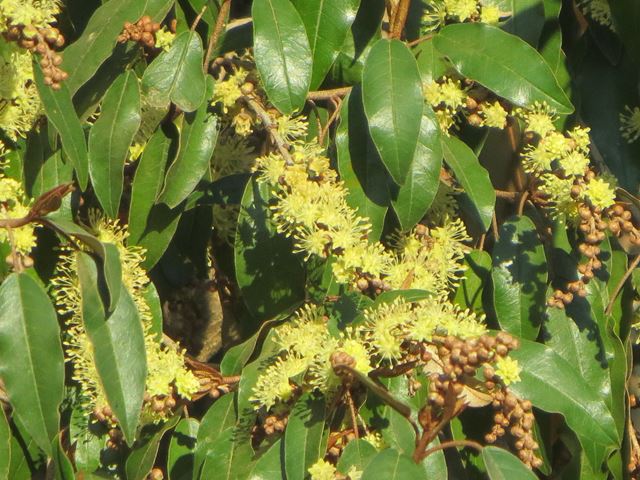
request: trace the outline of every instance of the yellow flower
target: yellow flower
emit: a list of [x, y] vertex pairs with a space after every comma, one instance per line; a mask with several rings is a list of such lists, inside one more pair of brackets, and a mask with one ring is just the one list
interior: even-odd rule
[[214, 105], [218, 103], [222, 104], [223, 113], [228, 113], [230, 107], [234, 107], [238, 99], [240, 99], [243, 95], [240, 88], [245, 81], [248, 74], [246, 70], [240, 68], [227, 78], [218, 80], [215, 84], [211, 104]]
[[534, 102], [533, 106], [528, 109], [518, 109], [516, 113], [525, 121], [525, 131], [532, 132], [544, 137], [549, 133], [555, 131], [554, 121], [557, 119], [551, 108], [546, 103]]
[[619, 115], [620, 125], [620, 129], [622, 136], [626, 139], [628, 143], [634, 143], [640, 136], [640, 108], [635, 106], [632, 110], [629, 106], [625, 106], [625, 111]]
[[306, 363], [300, 359], [292, 356], [285, 359], [280, 358], [273, 364], [268, 367], [259, 377], [253, 390], [250, 400], [255, 403], [256, 410], [264, 406], [267, 411], [278, 402], [285, 402], [290, 399], [293, 393], [293, 387], [290, 381], [290, 378], [302, 373], [306, 367]]
[[0, 33], [10, 25], [32, 25], [38, 28], [43, 27], [47, 27], [49, 23], [55, 22], [55, 15], [59, 13], [60, 9], [60, 2], [57, 0], [3, 0], [0, 3]]
[[574, 150], [565, 156], [560, 162], [560, 166], [566, 175], [571, 176], [583, 176], [586, 170], [589, 165], [589, 160], [584, 154], [577, 150]]
[[583, 12], [591, 17], [594, 21], [615, 31], [610, 5], [607, 0], [579, 0], [578, 5]]
[[462, 23], [476, 14], [478, 10], [478, 5], [476, 0], [444, 0], [445, 7], [449, 16], [456, 18]]
[[[490, 103], [484, 103], [480, 112], [481, 116], [483, 120], [483, 125], [490, 127], [501, 129], [505, 128], [507, 116], [507, 111], [502, 107], [498, 101], [497, 101], [492, 104]], [[483, 11], [484, 14], [484, 8]]]
[[156, 41], [155, 46], [164, 50], [168, 51], [175, 38], [175, 34], [167, 30], [166, 26], [163, 26], [163, 28], [156, 32]]
[[279, 115], [276, 120], [277, 130], [280, 136], [288, 141], [292, 141], [307, 136], [308, 126], [307, 118], [303, 116], [293, 117], [286, 115]]
[[599, 178], [594, 178], [588, 182], [584, 191], [584, 195], [593, 206], [605, 209], [613, 205], [615, 201], [615, 191], [607, 182]]
[[129, 161], [134, 161], [140, 158], [145, 148], [146, 144], [136, 143], [135, 143], [129, 147]]
[[501, 13], [499, 8], [493, 5], [483, 5], [481, 12], [481, 22], [489, 24], [497, 24], [500, 20], [502, 14]]
[[311, 475], [311, 480], [335, 480], [336, 476], [336, 468], [330, 463], [322, 459], [318, 459], [308, 470], [310, 477]]
[[234, 128], [236, 134], [242, 136], [240, 137], [245, 137], [252, 133], [252, 129], [254, 121], [252, 116], [243, 108], [241, 108], [238, 113], [235, 114], [232, 120], [232, 124]]
[[432, 82], [424, 85], [423, 89], [425, 98], [434, 108], [443, 105], [452, 111], [454, 111], [464, 106], [467, 96], [466, 92], [461, 86], [461, 82], [450, 77], [443, 77], [440, 82]]
[[498, 357], [496, 363], [496, 367], [495, 372], [501, 379], [503, 383], [507, 386], [513, 383], [519, 382], [521, 380], [520, 377], [521, 368], [519, 366], [518, 361], [509, 357]]

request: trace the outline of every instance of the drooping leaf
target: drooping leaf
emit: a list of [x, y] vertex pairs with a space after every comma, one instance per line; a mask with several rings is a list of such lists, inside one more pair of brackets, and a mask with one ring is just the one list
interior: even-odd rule
[[344, 475], [346, 475], [352, 467], [361, 472], [365, 470], [367, 466], [378, 453], [375, 447], [370, 443], [363, 439], [354, 439], [348, 443], [342, 452], [338, 461], [337, 470]]
[[313, 57], [303, 22], [295, 8], [289, 0], [256, 0], [252, 6], [252, 14], [254, 30], [254, 56], [261, 81], [270, 101], [277, 109], [286, 114], [290, 114], [303, 108], [310, 84], [313, 65]]
[[398, 40], [379, 40], [371, 49], [365, 63], [362, 75], [362, 98], [371, 136], [385, 166], [398, 185], [403, 185], [410, 170], [420, 132], [423, 109], [423, 100], [420, 76], [415, 59], [408, 48]]
[[519, 37], [525, 41], [534, 48], [537, 48], [542, 31], [545, 24], [545, 10], [543, 4], [543, 0], [500, 0], [494, 4], [503, 12], [509, 12], [510, 16], [504, 23], [500, 25], [503, 30]]
[[129, 242], [136, 245], [145, 232], [149, 215], [161, 190], [166, 166], [177, 143], [177, 137], [174, 132], [160, 127], [152, 136], [147, 143], [138, 164], [132, 185], [128, 227], [129, 231]]
[[440, 172], [443, 156], [440, 131], [432, 110], [425, 106], [421, 124], [420, 133], [413, 160], [405, 184], [400, 187], [392, 201], [393, 207], [403, 230], [408, 231], [423, 218], [436, 195], [439, 185]]
[[499, 324], [505, 331], [529, 340], [536, 340], [545, 312], [545, 305], [547, 285], [547, 267], [544, 249], [532, 221], [526, 215], [507, 220], [501, 227], [499, 239], [494, 246], [492, 275], [494, 308]]
[[169, 50], [163, 52], [147, 67], [142, 78], [142, 88], [148, 103], [153, 106], [165, 108], [171, 101], [184, 112], [193, 112], [201, 105], [204, 99], [206, 87], [205, 77], [202, 69], [203, 59], [203, 48], [201, 39], [196, 31], [186, 31], [176, 36]]
[[224, 480], [233, 480], [241, 478], [246, 478], [246, 471], [250, 466], [250, 461], [253, 453], [250, 444], [250, 437], [241, 437], [235, 427], [230, 427], [221, 432], [220, 436], [211, 447], [206, 456], [198, 476], [193, 478], [199, 478], [203, 480], [213, 478]]
[[538, 477], [521, 462], [518, 458], [508, 451], [498, 447], [488, 446], [482, 449], [481, 455], [488, 473], [490, 480], [511, 480], [515, 479], [530, 480], [534, 480]]
[[574, 110], [570, 101], [560, 87], [551, 69], [536, 50], [518, 37], [507, 33], [496, 27], [479, 23], [450, 24], [440, 31], [434, 40], [436, 48], [449, 59], [457, 70], [466, 77], [476, 81], [492, 91], [519, 106], [530, 106], [534, 101], [545, 102], [557, 112], [561, 114], [569, 114]]
[[278, 234], [271, 222], [268, 209], [269, 189], [267, 185], [252, 180], [247, 185], [242, 201], [241, 210], [237, 226], [235, 242], [235, 266], [236, 278], [242, 291], [245, 302], [254, 316], [265, 319], [275, 315], [304, 299], [304, 270], [298, 258], [294, 256], [290, 239]]
[[62, 446], [60, 435], [59, 433], [54, 440], [52, 448], [53, 452], [53, 457], [54, 475], [57, 480], [75, 480], [76, 477], [73, 466]]
[[58, 409], [63, 399], [64, 371], [64, 360], [57, 317], [50, 300], [42, 286], [27, 273], [14, 273], [5, 279], [0, 287], [0, 377], [4, 382], [5, 389], [13, 408], [13, 415], [18, 418], [26, 430], [40, 448], [51, 456], [52, 452], [52, 443], [58, 432], [60, 419]]
[[193, 473], [193, 464], [194, 452], [196, 445], [197, 434], [200, 424], [195, 418], [183, 418], [172, 432], [167, 461], [167, 471], [170, 480], [191, 480]]
[[[167, 204], [170, 208], [174, 208], [190, 195], [207, 170], [216, 144], [218, 133], [218, 117], [207, 112], [209, 105], [205, 102], [194, 112], [185, 114], [180, 139], [180, 145], [177, 156], [167, 171], [163, 189], [157, 201]], [[213, 88], [212, 77], [207, 76], [207, 99], [211, 93]]]
[[325, 398], [314, 398], [310, 395], [303, 395], [295, 404], [288, 421], [284, 436], [284, 461], [287, 480], [304, 480], [307, 476], [308, 468], [318, 460], [324, 457], [326, 439], [325, 430]]
[[5, 414], [4, 409], [0, 409], [0, 478], [8, 478], [9, 469], [11, 461], [11, 443], [12, 437], [9, 425]]
[[388, 448], [379, 453], [371, 460], [361, 476], [361, 480], [398, 480], [405, 479], [426, 480], [426, 474], [422, 467], [416, 464], [411, 457], [401, 453], [393, 448]]
[[479, 162], [473, 151], [463, 142], [455, 137], [442, 136], [442, 144], [445, 162], [452, 169], [456, 179], [464, 189], [464, 193], [468, 198], [473, 208], [471, 213], [477, 229], [483, 232], [489, 228], [493, 217], [496, 197], [488, 172]]
[[576, 374], [574, 367], [548, 347], [531, 341], [521, 340], [520, 348], [511, 352], [510, 356], [517, 360], [521, 369], [520, 377], [521, 381], [512, 384], [508, 387], [517, 395], [530, 400], [536, 407], [549, 412], [561, 413], [569, 426], [578, 436], [591, 465], [598, 470], [606, 457], [619, 443], [615, 422], [602, 397], [581, 377]]
[[49, 122], [53, 125], [60, 136], [63, 150], [75, 169], [80, 186], [84, 190], [87, 186], [89, 175], [89, 163], [87, 149], [87, 145], [80, 121], [76, 114], [71, 100], [71, 96], [66, 81], [62, 83], [59, 90], [55, 90], [44, 84], [44, 78], [40, 64], [34, 61], [33, 66], [34, 76], [40, 98]]
[[310, 88], [315, 90], [319, 87], [338, 54], [346, 36], [356, 16], [360, 0], [293, 0], [293, 3], [301, 17], [305, 27], [309, 41], [313, 60], [313, 65]]
[[173, 3], [173, 0], [113, 0], [103, 4], [95, 11], [78, 40], [65, 49], [63, 62], [61, 68], [69, 74], [68, 79], [64, 82], [72, 95], [94, 75], [102, 64], [111, 54], [116, 43], [118, 35], [122, 32], [125, 20], [133, 23], [144, 14], [148, 14], [155, 21], [161, 21]]
[[157, 204], [152, 207], [148, 215], [144, 235], [138, 240], [137, 244], [145, 248], [146, 252], [145, 259], [142, 266], [149, 271], [160, 259], [167, 249], [178, 228], [179, 222], [183, 213], [184, 207], [182, 204], [173, 209], [169, 209], [165, 204]]
[[212, 405], [207, 411], [203, 417], [197, 433], [197, 446], [194, 453], [193, 469], [194, 479], [198, 475], [207, 456], [215, 447], [225, 431], [233, 428], [236, 422], [237, 416], [233, 395], [226, 395], [221, 398]]
[[250, 480], [267, 480], [279, 478], [282, 478], [284, 469], [283, 468], [281, 455], [282, 447], [282, 440], [278, 439], [256, 462], [248, 473], [247, 478]]
[[461, 281], [456, 293], [455, 302], [464, 308], [468, 308], [479, 313], [483, 313], [482, 296], [484, 288], [490, 280], [490, 276], [492, 260], [490, 255], [486, 251], [478, 250], [473, 250], [466, 255], [464, 264], [467, 266], [464, 277]]
[[124, 174], [124, 164], [133, 138], [138, 129], [141, 120], [140, 111], [140, 95], [137, 76], [131, 71], [127, 71], [116, 80], [107, 92], [103, 101], [100, 116], [91, 129], [89, 136], [89, 169], [94, 190], [106, 214], [112, 218], [117, 218], [123, 188]]
[[82, 315], [85, 328], [94, 350], [95, 366], [109, 404], [117, 418], [126, 440], [129, 444], [133, 443], [142, 405], [147, 368], [144, 338], [141, 321], [135, 305], [129, 293], [123, 285], [116, 307], [108, 317], [105, 313], [100, 296], [97, 267], [92, 258], [83, 252], [77, 252], [78, 274], [82, 299]]
[[24, 184], [26, 192], [31, 198], [36, 198], [56, 187], [63, 184], [70, 183], [73, 178], [73, 167], [69, 159], [65, 164], [61, 150], [51, 151], [48, 147], [48, 129], [44, 127], [38, 132], [31, 132], [27, 134], [27, 147], [23, 164]]
[[345, 99], [341, 108], [340, 123], [337, 129], [335, 139], [340, 177], [344, 183], [348, 193], [347, 198], [348, 204], [357, 210], [360, 215], [369, 219], [372, 225], [371, 239], [379, 239], [384, 225], [384, 220], [389, 204], [388, 174], [370, 137], [361, 96], [361, 88], [357, 85]]
[[180, 415], [176, 415], [167, 421], [152, 434], [147, 438], [142, 438], [138, 441], [142, 444], [136, 446], [127, 458], [125, 466], [126, 476], [127, 480], [144, 480], [152, 469], [155, 463], [161, 441], [166, 432], [174, 428], [180, 419]]

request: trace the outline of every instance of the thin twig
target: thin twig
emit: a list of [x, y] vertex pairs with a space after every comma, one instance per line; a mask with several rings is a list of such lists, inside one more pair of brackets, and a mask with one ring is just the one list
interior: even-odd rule
[[349, 408], [355, 439], [359, 439], [359, 433], [358, 429], [357, 416], [354, 402], [349, 389], [347, 387], [345, 394]]
[[[322, 145], [326, 136], [331, 125], [339, 115], [341, 109], [341, 105], [342, 101], [337, 96], [337, 101], [335, 101], [335, 108], [334, 110], [328, 119], [325, 125], [322, 129], [319, 135], [318, 142], [321, 146]], [[333, 104], [333, 98], [332, 101]]]
[[250, 97], [244, 96], [243, 98], [248, 107], [260, 118], [265, 128], [269, 133], [279, 152], [285, 160], [286, 164], [290, 166], [294, 164], [290, 154], [285, 140], [278, 134], [276, 125], [273, 122], [270, 116], [259, 103]]
[[225, 24], [230, 8], [231, 0], [224, 0], [219, 10], [214, 29], [210, 37], [203, 65], [205, 73], [207, 71], [211, 57], [219, 39]]
[[516, 201], [522, 194], [523, 196], [523, 192], [511, 191], [497, 190], [496, 188], [495, 193], [497, 198], [501, 198], [502, 199], [512, 201]]
[[625, 273], [616, 286], [613, 292], [610, 300], [604, 312], [608, 315], [611, 314], [615, 301], [623, 288], [625, 283], [630, 276], [633, 272], [640, 262], [640, 253], [634, 259], [629, 266]]
[[425, 451], [422, 456], [422, 460], [432, 453], [448, 448], [457, 447], [468, 447], [476, 449], [478, 452], [482, 451], [483, 447], [482, 445], [474, 441], [468, 440], [451, 440], [453, 441], [448, 441], [441, 444], [433, 447]]
[[400, 0], [393, 17], [391, 28], [390, 37], [394, 39], [400, 39], [408, 16], [409, 8], [411, 0]]
[[352, 89], [352, 87], [342, 87], [333, 89], [314, 91], [310, 91], [307, 95], [307, 99], [315, 101], [322, 100], [326, 100], [330, 99], [334, 97], [343, 97], [347, 95]]
[[494, 214], [492, 218], [492, 229], [494, 236], [494, 240], [497, 241], [499, 240], [499, 231], [497, 223], [497, 219], [495, 213]]
[[429, 34], [407, 43], [407, 47], [412, 47], [417, 45], [434, 37], [434, 34]]
[[521, 196], [518, 206], [518, 212], [517, 212], [519, 216], [522, 216], [525, 204], [529, 196], [529, 192], [528, 191], [524, 191]]
[[191, 26], [191, 32], [195, 31], [195, 29], [199, 23], [207, 8], [206, 4], [201, 10], [197, 17], [195, 19]]

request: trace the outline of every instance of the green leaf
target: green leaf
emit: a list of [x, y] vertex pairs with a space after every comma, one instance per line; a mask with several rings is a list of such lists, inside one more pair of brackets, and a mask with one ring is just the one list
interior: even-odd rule
[[305, 394], [295, 404], [289, 417], [284, 436], [284, 461], [287, 480], [304, 480], [307, 476], [308, 469], [319, 459], [323, 459], [326, 446], [325, 423], [325, 401], [323, 397], [313, 398], [310, 394]]
[[53, 463], [54, 473], [56, 480], [75, 480], [75, 474], [73, 466], [61, 444], [60, 434], [58, 434], [54, 440], [52, 448], [53, 452]]
[[415, 52], [417, 62], [421, 77], [423, 83], [429, 83], [438, 79], [447, 73], [451, 68], [449, 64], [445, 62], [440, 52], [435, 49], [433, 38], [431, 38], [421, 43], [416, 47]]
[[348, 443], [342, 452], [338, 461], [337, 470], [344, 475], [347, 475], [349, 471], [352, 467], [361, 472], [365, 470], [367, 466], [378, 453], [375, 447], [370, 443], [363, 439], [354, 439]]
[[640, 22], [640, 5], [635, 2], [627, 2], [623, 0], [609, 0], [608, 4], [610, 5], [612, 15], [616, 32], [627, 48], [632, 56], [636, 64], [640, 64], [640, 38], [638, 38], [637, 30], [638, 22]]
[[421, 124], [420, 133], [411, 167], [405, 183], [398, 190], [392, 202], [394, 210], [404, 231], [408, 231], [423, 218], [434, 199], [438, 190], [443, 153], [441, 143], [440, 130], [432, 110], [425, 106]]
[[453, 136], [441, 136], [445, 163], [453, 170], [455, 177], [463, 188], [466, 195], [469, 199], [473, 208], [471, 212], [475, 221], [478, 225], [478, 229], [484, 232], [489, 228], [493, 217], [496, 195], [487, 170], [480, 164], [476, 155], [465, 143]]
[[0, 288], [0, 374], [15, 415], [38, 446], [50, 456], [52, 455], [52, 442], [58, 432], [60, 419], [58, 410], [63, 398], [64, 372], [64, 360], [57, 317], [54, 309], [43, 287], [27, 273], [14, 273], [5, 279]]
[[282, 440], [278, 439], [255, 463], [251, 470], [248, 473], [247, 478], [250, 480], [270, 480], [279, 478], [283, 478], [283, 469], [281, 456], [282, 444], [281, 446]]
[[455, 296], [455, 302], [464, 308], [468, 308], [478, 313], [483, 314], [482, 295], [485, 285], [489, 283], [492, 261], [491, 257], [486, 251], [478, 250], [473, 250], [466, 255], [465, 260], [466, 269], [464, 277], [461, 281]]
[[[218, 133], [218, 117], [208, 113], [208, 103], [204, 102], [195, 112], [185, 114], [180, 139], [180, 146], [177, 156], [167, 171], [163, 189], [157, 201], [167, 204], [170, 208], [174, 208], [190, 195], [207, 170], [216, 144]], [[207, 76], [207, 99], [213, 88], [213, 77]]]
[[516, 479], [521, 480], [534, 480], [538, 477], [521, 462], [518, 458], [508, 451], [494, 446], [487, 446], [482, 449], [481, 455], [488, 473], [490, 480], [511, 480]]
[[420, 74], [414, 57], [409, 49], [399, 40], [379, 40], [371, 49], [365, 63], [362, 75], [362, 97], [371, 136], [385, 166], [398, 185], [403, 185], [411, 166], [420, 132], [424, 101], [422, 93]]
[[184, 209], [183, 204], [171, 210], [165, 204], [159, 204], [153, 206], [148, 215], [144, 235], [136, 243], [145, 248], [146, 252], [145, 259], [143, 266], [146, 270], [150, 270], [160, 259], [168, 247], [178, 227]]
[[177, 148], [178, 138], [174, 127], [170, 131], [160, 127], [150, 138], [138, 163], [132, 185], [131, 200], [129, 212], [129, 242], [136, 245], [145, 232], [148, 217], [161, 190], [167, 163], [173, 152]]
[[238, 375], [241, 373], [244, 366], [248, 361], [253, 353], [259, 336], [261, 332], [259, 331], [242, 343], [234, 346], [227, 350], [220, 364], [220, 371], [224, 376]]
[[614, 420], [603, 399], [596, 390], [576, 373], [574, 367], [548, 347], [531, 341], [521, 340], [520, 348], [511, 352], [510, 356], [519, 362], [521, 381], [512, 384], [508, 387], [518, 396], [528, 399], [537, 407], [548, 412], [561, 413], [569, 426], [578, 436], [592, 466], [598, 470], [609, 452], [620, 443]]
[[310, 85], [310, 89], [317, 89], [330, 69], [342, 46], [346, 36], [356, 16], [360, 0], [293, 0], [293, 4], [302, 18], [308, 37], [313, 60], [313, 66]]
[[107, 92], [103, 101], [100, 115], [90, 131], [89, 136], [89, 167], [92, 183], [96, 194], [106, 214], [112, 218], [117, 218], [123, 189], [124, 173], [124, 166], [129, 147], [137, 131], [141, 121], [140, 108], [140, 95], [137, 76], [131, 71], [127, 71], [116, 80]]
[[501, 226], [498, 239], [493, 250], [493, 265], [492, 272], [494, 306], [497, 318], [501, 328], [513, 334], [529, 340], [536, 340], [545, 311], [547, 272], [547, 267], [544, 249], [532, 221], [526, 215], [509, 219]]
[[270, 101], [277, 109], [286, 114], [290, 114], [303, 108], [310, 85], [313, 64], [312, 53], [302, 19], [289, 0], [255, 0], [252, 6], [252, 14], [254, 29], [254, 56], [261, 81]]
[[372, 231], [369, 238], [373, 240], [380, 239], [389, 202], [388, 174], [372, 141], [368, 131], [367, 122], [363, 107], [360, 87], [356, 86], [343, 102], [340, 115], [340, 122], [336, 132], [335, 140], [340, 178], [344, 182], [347, 192], [347, 203], [358, 211], [359, 215], [370, 220], [372, 227]]
[[141, 445], [137, 445], [129, 455], [126, 461], [125, 468], [126, 476], [127, 480], [144, 480], [152, 469], [155, 463], [161, 441], [166, 432], [174, 428], [180, 419], [180, 415], [176, 415], [167, 421], [151, 435], [147, 438], [140, 439]]
[[361, 480], [404, 480], [408, 479], [415, 480], [426, 479], [426, 475], [422, 467], [417, 464], [408, 456], [392, 448], [388, 448], [377, 454], [370, 462], [361, 476]]
[[194, 453], [194, 479], [197, 475], [206, 459], [215, 447], [225, 431], [233, 428], [236, 423], [237, 416], [234, 399], [234, 395], [225, 395], [217, 400], [207, 411], [202, 419], [200, 426], [197, 433], [197, 446]]
[[113, 312], [107, 317], [102, 306], [98, 284], [98, 275], [96, 263], [86, 253], [77, 252], [77, 267], [81, 293], [83, 323], [94, 350], [94, 362], [109, 404], [118, 420], [126, 440], [129, 444], [133, 443], [139, 419], [145, 387], [147, 367], [142, 324], [134, 302], [123, 284], [118, 303]]
[[542, 0], [499, 0], [493, 4], [503, 12], [509, 12], [510, 16], [505, 22], [500, 25], [503, 30], [519, 37], [525, 41], [534, 48], [536, 48], [545, 23], [545, 12]]
[[194, 452], [196, 445], [197, 434], [200, 424], [195, 418], [183, 418], [172, 432], [167, 461], [167, 471], [170, 480], [188, 480], [192, 479], [193, 472]]
[[32, 198], [36, 198], [55, 187], [66, 183], [70, 183], [73, 179], [73, 169], [71, 163], [64, 163], [61, 150], [51, 151], [48, 147], [48, 128], [44, 126], [38, 131], [32, 131], [27, 134], [27, 142], [23, 165], [24, 183], [26, 193]]
[[162, 304], [157, 290], [154, 284], [151, 281], [144, 289], [142, 292], [144, 299], [149, 307], [149, 312], [151, 317], [150, 322], [150, 327], [149, 332], [156, 337], [158, 343], [162, 342], [163, 332], [163, 317]]
[[11, 446], [12, 434], [3, 408], [0, 408], [0, 478], [8, 478], [10, 464], [11, 462]]
[[33, 61], [34, 76], [41, 101], [48, 119], [60, 136], [63, 150], [73, 165], [81, 188], [86, 190], [88, 181], [89, 164], [86, 141], [79, 118], [76, 114], [72, 103], [67, 81], [63, 82], [60, 89], [56, 91], [45, 85], [42, 70], [38, 62]]
[[169, 50], [163, 52], [147, 67], [142, 78], [142, 88], [148, 103], [152, 106], [165, 108], [171, 101], [184, 112], [194, 112], [202, 103], [205, 96], [206, 85], [204, 73], [202, 68], [203, 60], [203, 48], [201, 39], [196, 31], [186, 31], [176, 36]]
[[242, 478], [246, 478], [246, 470], [250, 465], [251, 458], [253, 453], [250, 444], [251, 441], [248, 435], [245, 437], [239, 437], [239, 433], [235, 427], [230, 427], [224, 430], [208, 452], [199, 475], [193, 477], [205, 480], [209, 479], [232, 480]]
[[271, 222], [268, 204], [270, 196], [268, 186], [253, 180], [248, 183], [243, 197], [237, 226], [235, 242], [235, 268], [236, 278], [246, 304], [253, 315], [257, 318], [265, 319], [271, 317], [296, 304], [304, 298], [304, 269], [299, 260], [292, 252], [291, 240], [278, 233]]
[[495, 27], [478, 23], [451, 24], [442, 29], [434, 39], [435, 47], [450, 60], [456, 69], [467, 78], [474, 80], [518, 106], [530, 106], [534, 101], [545, 102], [559, 114], [568, 114], [574, 111], [572, 104], [560, 87], [552, 71], [538, 52], [524, 41]]
[[102, 271], [109, 295], [108, 311], [111, 312], [116, 306], [119, 300], [119, 296], [121, 292], [122, 278], [122, 267], [120, 261], [120, 256], [118, 248], [115, 244], [103, 243], [105, 255], [104, 255], [102, 267]]
[[86, 82], [94, 75], [100, 66], [111, 54], [117, 38], [121, 32], [125, 21], [133, 22], [142, 16], [147, 1], [133, 0], [112, 0], [99, 7], [92, 16], [79, 39], [65, 49], [63, 62], [61, 68], [68, 73], [69, 77], [64, 82], [72, 95]]

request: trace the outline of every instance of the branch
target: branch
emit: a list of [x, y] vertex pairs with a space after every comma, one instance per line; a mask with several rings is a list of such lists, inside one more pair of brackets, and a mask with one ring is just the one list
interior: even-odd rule
[[393, 23], [390, 34], [390, 38], [395, 39], [400, 39], [403, 30], [407, 19], [410, 4], [412, 0], [400, 0], [393, 19]]
[[344, 87], [326, 90], [314, 91], [310, 91], [307, 95], [307, 99], [315, 101], [322, 100], [327, 100], [337, 96], [342, 97], [346, 96], [352, 89], [352, 87]]
[[269, 133], [279, 152], [285, 160], [286, 164], [290, 166], [293, 165], [293, 161], [289, 152], [286, 141], [281, 137], [277, 131], [277, 127], [273, 122], [270, 116], [258, 102], [247, 96], [244, 96], [243, 99], [247, 105], [261, 120], [265, 128]]
[[627, 270], [616, 286], [613, 292], [610, 300], [605, 310], [605, 314], [610, 315], [613, 308], [613, 306], [625, 283], [630, 276], [633, 272], [640, 262], [640, 253], [634, 259], [629, 266]]
[[475, 449], [479, 452], [482, 452], [483, 446], [475, 441], [467, 440], [452, 440], [433, 447], [425, 451], [422, 455], [422, 459], [426, 458], [429, 455], [437, 451], [447, 449], [445, 448], [460, 447], [470, 447]]
[[225, 24], [230, 8], [231, 0], [224, 0], [219, 10], [218, 14], [212, 35], [210, 36], [208, 45], [203, 65], [205, 72], [207, 72], [213, 51], [217, 44]]

